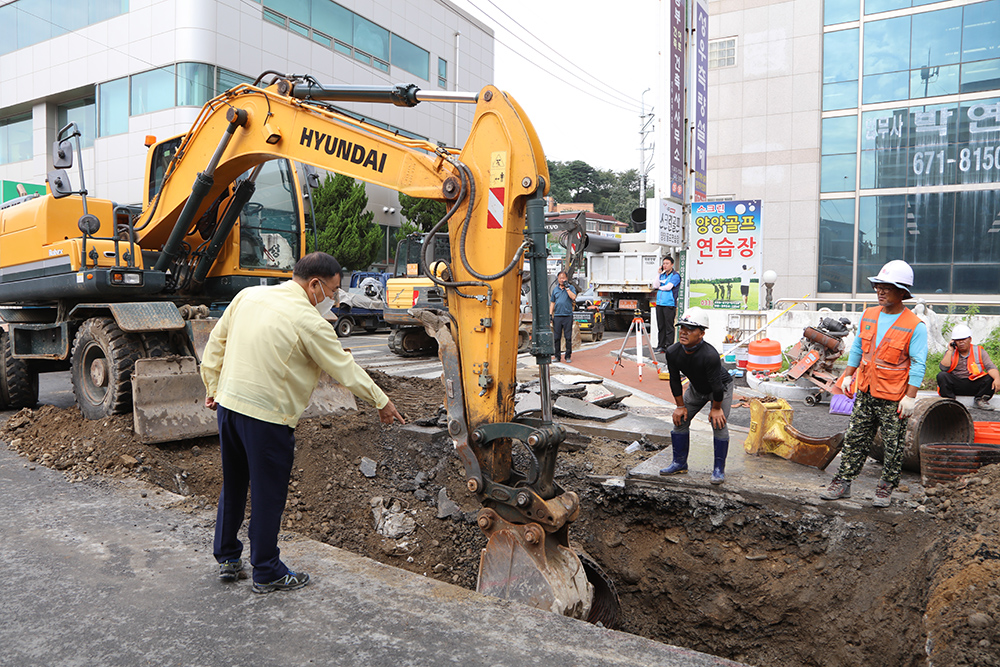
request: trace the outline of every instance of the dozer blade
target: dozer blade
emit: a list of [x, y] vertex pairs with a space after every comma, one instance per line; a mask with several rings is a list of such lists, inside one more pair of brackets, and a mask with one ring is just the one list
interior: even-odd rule
[[205, 406], [205, 388], [198, 371], [197, 361], [192, 357], [179, 357], [146, 358], [136, 359], [133, 378], [134, 429], [139, 441], [146, 444], [172, 441], [214, 435], [217, 431], [216, 414]]
[[488, 538], [487, 546], [482, 550], [477, 588], [478, 592], [579, 619], [587, 619], [592, 605], [594, 591], [580, 558], [569, 548], [560, 544], [553, 535], [547, 534], [539, 524], [533, 523], [522, 525], [508, 523], [491, 509], [485, 508], [479, 512], [479, 524]]
[[[147, 444], [173, 441], [214, 435], [218, 433], [216, 413], [204, 406], [206, 392], [194, 357], [164, 357], [137, 359], [133, 377], [134, 429], [140, 442]], [[324, 372], [302, 417], [340, 414], [357, 409], [355, 397], [342, 385], [334, 380]]]

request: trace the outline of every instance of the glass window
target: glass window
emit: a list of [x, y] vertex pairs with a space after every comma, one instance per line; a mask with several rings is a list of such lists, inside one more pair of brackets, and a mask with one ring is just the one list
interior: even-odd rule
[[[18, 28], [18, 16], [20, 12], [16, 4], [11, 3], [0, 6], [0, 25], [4, 26], [6, 34], [11, 35], [16, 35], [19, 33]], [[0, 55], [12, 52], [18, 49], [17, 39], [8, 39], [0, 40]]]
[[727, 67], [732, 67], [736, 65], [736, 37], [723, 39], [710, 40], [708, 44], [708, 65], [709, 69], [717, 69]]
[[962, 61], [966, 62], [1000, 57], [1000, 10], [1000, 0], [992, 0], [988, 2], [980, 2], [964, 6], [962, 45]]
[[128, 12], [128, 0], [88, 0], [87, 4], [89, 8], [89, 23], [95, 23], [100, 22]]
[[287, 19], [283, 15], [268, 9], [264, 9], [263, 14], [264, 19], [267, 21], [285, 28]]
[[299, 242], [300, 234], [298, 202], [300, 198], [293, 177], [293, 168], [288, 160], [281, 159], [265, 162], [256, 181], [256, 191], [240, 216], [240, 266], [246, 268], [291, 269], [300, 256]]
[[[1000, 190], [966, 191], [957, 193], [956, 218], [959, 222], [955, 227], [954, 260], [956, 264], [991, 264], [990, 270], [985, 271], [983, 266], [978, 267], [981, 273], [1000, 274], [995, 265], [1000, 264]], [[956, 290], [963, 292], [974, 292], [974, 290], [961, 289], [956, 284]], [[958, 283], [958, 266], [956, 266], [956, 283]], [[962, 282], [968, 282], [969, 278], [965, 277]]]
[[334, 50], [349, 56], [353, 55], [352, 54], [352, 50], [349, 45], [339, 41], [334, 40]]
[[910, 0], [865, 0], [865, 11], [866, 15], [878, 13], [907, 7], [911, 6]]
[[959, 93], [959, 65], [951, 65], [947, 66], [922, 67], [910, 71], [910, 97], [914, 99]]
[[252, 84], [255, 79], [220, 67], [216, 73], [216, 94], [220, 94], [240, 84]]
[[975, 92], [1000, 88], [1000, 59], [994, 59], [963, 64], [961, 68], [961, 82], [960, 93]]
[[9, 33], [5, 27], [4, 33], [16, 37], [17, 49], [24, 48], [51, 38], [52, 34], [51, 27], [51, 0], [36, 0], [30, 4], [25, 2], [14, 3], [14, 7], [18, 9], [17, 33]]
[[900, 17], [865, 24], [863, 69], [865, 75], [885, 73], [909, 69], [910, 39], [910, 17]]
[[857, 80], [859, 78], [858, 71], [858, 65], [859, 29], [854, 29], [825, 33], [823, 43], [823, 83], [830, 83]]
[[299, 0], [264, 0], [263, 6], [306, 25], [310, 24], [310, 3]]
[[367, 54], [388, 63], [390, 56], [389, 49], [389, 31], [357, 15], [353, 15], [354, 23], [353, 46]]
[[843, 192], [855, 190], [856, 153], [842, 155], [829, 155], [821, 157], [821, 192]]
[[76, 124], [81, 133], [80, 140], [80, 147], [84, 148], [93, 146], [96, 130], [96, 105], [94, 97], [90, 97], [57, 106], [57, 131], [72, 122]]
[[905, 196], [869, 196], [860, 198], [858, 236], [859, 249], [858, 264], [858, 291], [865, 291], [868, 285], [867, 277], [877, 274], [883, 264], [891, 259], [897, 259], [902, 256], [905, 200]]
[[848, 81], [850, 82], [823, 84], [823, 110], [828, 111], [853, 108], [857, 107], [858, 101], [858, 81]]
[[[906, 252], [903, 259], [915, 266], [923, 264], [950, 264], [952, 260], [952, 246], [954, 235], [955, 205], [955, 193], [929, 193], [929, 194], [906, 195], [904, 214]], [[935, 290], [920, 288], [921, 281], [915, 280], [915, 288], [922, 292]]]
[[852, 198], [839, 200], [821, 200], [820, 205], [819, 258], [818, 286], [819, 292], [833, 292], [842, 293], [851, 291], [852, 283], [854, 224], [854, 205], [856, 201]]
[[203, 106], [213, 95], [213, 68], [209, 65], [198, 63], [177, 63], [177, 106]]
[[908, 151], [905, 147], [899, 150], [889, 151], [862, 151], [860, 158], [860, 189], [869, 189], [903, 187], [907, 186], [907, 176], [911, 165]]
[[839, 23], [858, 20], [860, 12], [860, 0], [825, 0], [824, 5], [824, 25], [831, 25]]
[[32, 116], [28, 114], [0, 121], [0, 163], [9, 163], [25, 161], [33, 158], [32, 141]]
[[822, 155], [828, 155], [842, 153], [854, 153], [857, 149], [857, 115], [822, 119]]
[[312, 27], [336, 39], [345, 44], [351, 44], [353, 40], [353, 21], [354, 13], [329, 0], [312, 0], [311, 4], [312, 10]]
[[393, 33], [391, 37], [391, 64], [425, 80], [429, 80], [429, 52]]
[[89, 10], [88, 3], [84, 2], [65, 2], [60, 4], [56, 23], [60, 24], [60, 30], [67, 32], [76, 30], [84, 27], [89, 24]]
[[333, 43], [332, 38], [317, 31], [313, 29], [311, 37], [316, 43], [318, 43], [327, 48], [331, 48]]
[[910, 68], [929, 67], [958, 63], [960, 59], [961, 45], [961, 8], [954, 8], [913, 15], [910, 61]]
[[293, 32], [302, 36], [309, 37], [310, 30], [307, 26], [291, 20], [288, 23], [288, 29]]
[[128, 102], [128, 76], [102, 84], [99, 87], [99, 135], [103, 137], [128, 132], [129, 107]]
[[907, 99], [909, 90], [909, 72], [903, 71], [864, 77], [863, 83], [862, 100], [864, 104], [901, 100]]
[[131, 115], [139, 115], [169, 108], [175, 105], [174, 87], [175, 88], [174, 66], [167, 66], [132, 76], [131, 85]]
[[448, 86], [447, 61], [442, 58], [438, 58], [438, 87], [446, 89]]

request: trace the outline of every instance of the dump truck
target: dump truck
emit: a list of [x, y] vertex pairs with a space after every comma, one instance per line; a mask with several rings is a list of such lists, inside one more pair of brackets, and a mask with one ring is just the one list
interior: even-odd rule
[[[429, 231], [416, 260], [437, 290], [441, 301], [408, 311], [437, 342], [444, 373], [448, 434], [465, 470], [466, 485], [483, 506], [476, 521], [488, 539], [480, 560], [479, 591], [607, 625], [616, 597], [600, 567], [570, 546], [569, 529], [582, 507], [578, 496], [555, 480], [556, 456], [567, 430], [553, 421], [549, 371], [554, 345], [543, 281], [532, 284], [533, 335], [531, 345], [543, 390], [538, 417], [515, 417], [515, 400], [522, 265], [526, 260], [536, 276], [545, 274], [544, 196], [550, 186], [546, 159], [532, 125], [514, 99], [491, 85], [476, 93], [422, 91], [412, 84], [383, 87], [325, 86], [312, 78], [268, 72], [252, 84], [241, 84], [208, 102], [186, 135], [150, 145], [146, 169], [148, 187], [141, 211], [88, 196], [82, 181], [74, 190], [68, 175], [78, 129], [70, 123], [56, 137], [47, 194], [0, 210], [0, 313], [9, 323], [3, 338], [3, 384], [9, 405], [33, 402], [31, 380], [43, 371], [71, 368], [76, 399], [86, 417], [95, 418], [126, 411], [133, 405], [153, 427], [178, 433], [213, 413], [204, 407], [196, 356], [211, 328], [212, 308], [246, 286], [287, 278], [304, 244], [294, 163], [304, 163], [447, 204], [448, 214]], [[400, 136], [343, 115], [331, 103], [347, 101], [411, 106], [423, 102], [470, 103], [476, 107], [469, 137], [460, 150]], [[171, 386], [183, 388], [184, 405], [156, 412]], [[436, 239], [450, 219], [448, 256], [435, 262]], [[523, 448], [527, 456], [513, 456], [514, 447]]]
[[604, 312], [606, 329], [613, 331], [626, 331], [638, 310], [648, 327], [651, 307], [656, 302], [651, 285], [658, 277], [663, 257], [669, 252], [665, 246], [646, 243], [644, 233], [623, 234], [621, 239], [612, 239], [612, 245], [601, 246], [607, 248], [618, 247], [611, 251], [588, 250], [588, 274], [589, 283], [605, 306]]

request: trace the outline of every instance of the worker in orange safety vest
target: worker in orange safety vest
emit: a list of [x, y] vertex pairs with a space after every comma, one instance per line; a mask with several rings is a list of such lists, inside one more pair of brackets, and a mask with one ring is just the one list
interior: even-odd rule
[[1000, 391], [1000, 373], [986, 350], [981, 346], [972, 344], [972, 330], [967, 324], [958, 324], [953, 328], [950, 344], [939, 364], [941, 371], [937, 374], [938, 394], [943, 397], [954, 399], [957, 395], [974, 396], [974, 407], [985, 410], [992, 410], [990, 401], [996, 391]]
[[861, 471], [876, 433], [880, 431], [884, 448], [884, 458], [881, 478], [876, 487], [873, 507], [890, 506], [892, 490], [899, 484], [907, 419], [914, 410], [917, 392], [924, 375], [927, 352], [927, 328], [913, 312], [904, 306], [903, 300], [911, 298], [913, 269], [903, 260], [893, 260], [884, 265], [878, 275], [868, 279], [877, 293], [879, 305], [865, 310], [849, 355], [847, 367], [839, 383], [845, 394], [856, 398], [844, 442], [839, 469], [827, 490], [820, 495], [824, 501], [850, 497], [852, 481]]

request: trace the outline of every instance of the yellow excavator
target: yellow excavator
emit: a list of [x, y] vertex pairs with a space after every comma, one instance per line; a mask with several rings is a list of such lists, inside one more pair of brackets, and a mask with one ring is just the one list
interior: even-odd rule
[[[489, 540], [481, 558], [478, 588], [482, 592], [610, 626], [618, 614], [613, 585], [590, 560], [571, 549], [567, 530], [580, 511], [580, 499], [554, 482], [556, 454], [566, 430], [552, 420], [549, 367], [553, 346], [544, 281], [533, 281], [534, 334], [530, 350], [539, 365], [543, 401], [539, 419], [515, 419], [516, 358], [524, 261], [535, 275], [545, 275], [546, 255], [543, 196], [549, 187], [546, 159], [531, 123], [513, 98], [491, 85], [478, 93], [425, 92], [412, 85], [381, 87], [325, 86], [311, 78], [266, 72], [252, 85], [240, 85], [208, 102], [187, 134], [160, 142], [150, 141], [142, 211], [87, 196], [81, 168], [79, 189], [74, 191], [68, 174], [79, 133], [71, 123], [56, 137], [47, 195], [21, 200], [0, 210], [0, 316], [9, 324], [3, 339], [2, 399], [10, 406], [36, 402], [38, 372], [70, 367], [78, 405], [89, 419], [126, 411], [134, 404], [154, 430], [166, 431], [174, 439], [197, 431], [198, 413], [197, 355], [212, 327], [212, 304], [227, 301], [244, 286], [287, 278], [305, 243], [294, 163], [303, 163], [448, 204], [448, 213], [428, 235], [419, 262], [442, 296], [439, 306], [410, 310], [437, 341], [444, 370], [448, 431], [465, 469], [467, 485], [483, 504], [477, 521]], [[473, 125], [464, 147], [453, 150], [396, 135], [339, 113], [331, 103], [347, 101], [412, 106], [423, 101], [476, 104]], [[449, 220], [449, 258], [433, 258], [434, 239]], [[178, 386], [189, 406], [175, 411], [162, 405]], [[143, 370], [146, 361], [166, 364]]]

